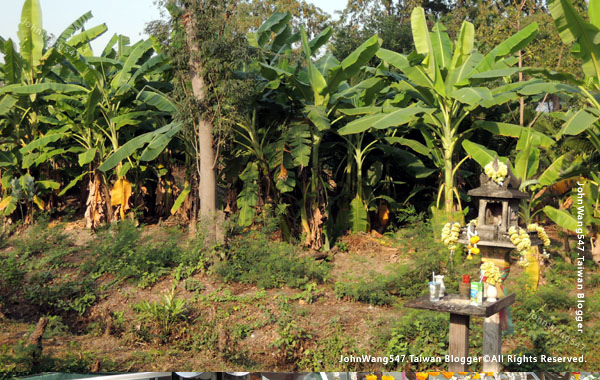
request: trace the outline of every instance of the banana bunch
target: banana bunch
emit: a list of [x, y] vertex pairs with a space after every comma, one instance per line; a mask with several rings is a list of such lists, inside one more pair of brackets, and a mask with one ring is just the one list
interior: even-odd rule
[[498, 267], [491, 262], [486, 262], [481, 265], [480, 269], [486, 279], [485, 281], [489, 284], [491, 285], [495, 285], [500, 282], [501, 282], [501, 276]]
[[508, 173], [508, 169], [507, 165], [501, 162], [498, 162], [498, 170], [495, 170], [493, 166], [493, 161], [484, 166], [484, 170], [485, 174], [495, 182], [501, 185], [505, 179]]
[[456, 250], [460, 231], [460, 224], [457, 222], [453, 223], [446, 223], [442, 229], [441, 238], [445, 246], [447, 246], [449, 250], [453, 251]]
[[531, 241], [527, 232], [519, 227], [518, 229], [513, 226], [511, 226], [508, 231], [511, 242], [515, 245], [521, 256], [518, 264], [524, 267], [529, 264], [525, 258], [526, 252], [530, 249], [531, 245]]
[[543, 253], [541, 254], [542, 258], [546, 259], [550, 259], [550, 254], [546, 252], [546, 247], [550, 247], [550, 240], [544, 228], [536, 223], [533, 223], [528, 225], [528, 230], [531, 231], [536, 231], [538, 236], [543, 242]]

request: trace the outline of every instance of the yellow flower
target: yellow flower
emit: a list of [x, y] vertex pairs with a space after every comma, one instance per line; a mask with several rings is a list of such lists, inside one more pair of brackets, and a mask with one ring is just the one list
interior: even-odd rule
[[417, 372], [416, 375], [417, 380], [426, 380], [428, 376], [428, 373], [426, 372]]
[[377, 376], [373, 374], [368, 374], [370, 375], [366, 375], [366, 380], [377, 380]]
[[382, 375], [382, 380], [395, 380], [393, 376], [387, 375]]
[[449, 379], [454, 376], [454, 372], [445, 372], [443, 371], [441, 372], [443, 376], [447, 379]]
[[470, 243], [475, 244], [476, 244], [480, 241], [480, 237], [476, 235], [470, 238]]
[[476, 255], [480, 253], [480, 249], [476, 247], [475, 247], [471, 249], [471, 253], [473, 254], [477, 254]]
[[440, 375], [440, 372], [428, 372], [430, 376], [431, 376], [435, 377]]

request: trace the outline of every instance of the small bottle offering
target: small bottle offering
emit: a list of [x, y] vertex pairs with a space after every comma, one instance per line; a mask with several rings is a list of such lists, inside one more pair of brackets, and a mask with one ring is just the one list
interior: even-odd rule
[[462, 275], [462, 282], [459, 283], [459, 294], [460, 298], [465, 300], [469, 300], [470, 296], [471, 285], [470, 282], [470, 277], [467, 273], [467, 275]]

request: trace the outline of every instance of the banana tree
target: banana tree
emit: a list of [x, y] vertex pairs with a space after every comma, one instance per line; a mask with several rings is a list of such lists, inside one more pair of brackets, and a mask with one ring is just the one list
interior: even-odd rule
[[459, 196], [455, 183], [456, 174], [465, 158], [458, 162], [458, 147], [479, 126], [466, 124], [465, 120], [476, 108], [497, 106], [518, 99], [518, 91], [535, 83], [527, 82], [502, 84], [502, 79], [520, 71], [537, 71], [529, 68], [511, 67], [518, 62], [512, 55], [532, 40], [537, 32], [537, 25], [532, 23], [500, 44], [486, 55], [474, 51], [474, 27], [470, 22], [464, 22], [453, 45], [443, 25], [437, 22], [429, 33], [423, 8], [417, 7], [412, 11], [411, 24], [416, 51], [408, 56], [383, 49], [377, 51], [377, 56], [387, 64], [401, 71], [404, 77], [390, 86], [396, 94], [406, 94], [417, 101], [408, 108], [387, 108], [378, 113], [362, 117], [346, 125], [340, 133], [346, 134], [359, 133], [367, 129], [385, 129], [405, 125], [404, 133], [416, 129], [422, 135], [425, 146], [421, 141], [405, 138], [396, 141], [419, 153], [429, 150], [429, 155], [442, 171], [442, 180], [439, 187], [437, 201], [438, 209], [443, 195], [445, 212], [450, 213], [461, 208]]
[[[39, 196], [57, 190], [60, 185], [60, 169], [65, 165], [62, 156], [66, 150], [49, 148], [30, 155], [30, 143], [39, 139], [57, 141], [62, 132], [49, 112], [53, 104], [53, 100], [43, 96], [52, 91], [55, 95], [86, 92], [84, 88], [70, 83], [61, 75], [61, 61], [65, 51], [73, 54], [83, 48], [86, 44], [106, 31], [106, 25], [103, 24], [76, 34], [92, 16], [89, 12], [80, 17], [62, 32], [54, 44], [49, 47], [45, 44], [41, 10], [38, 0], [25, 0], [23, 7], [18, 34], [20, 47], [18, 51], [11, 39], [5, 40], [0, 37], [0, 51], [3, 55], [3, 63], [0, 67], [0, 81], [3, 85], [0, 89], [0, 167], [2, 167], [2, 185], [3, 199], [0, 213], [10, 215], [15, 209], [19, 198], [18, 194], [26, 194], [19, 189], [27, 188], [36, 191], [33, 204], [41, 208], [50, 208]], [[23, 186], [33, 177], [35, 186]], [[32, 208], [27, 205], [25, 214], [31, 217]], [[12, 184], [20, 185], [15, 189]]]
[[[179, 123], [166, 124], [176, 106], [159, 91], [150, 87], [162, 84], [164, 73], [169, 71], [170, 67], [163, 54], [156, 54], [151, 40], [143, 40], [129, 47], [129, 38], [114, 35], [100, 57], [62, 53], [69, 71], [65, 74], [80, 91], [69, 94], [52, 94], [44, 96], [55, 103], [48, 111], [59, 127], [51, 139], [47, 136], [36, 139], [24, 148], [30, 155], [38, 155], [49, 149], [54, 149], [62, 144], [79, 146], [76, 150], [71, 149], [71, 153], [76, 153], [76, 162], [84, 170], [64, 187], [59, 195], [63, 194], [84, 178], [88, 177], [88, 195], [85, 214], [88, 227], [94, 228], [103, 221], [111, 221], [114, 217], [113, 206], [117, 206], [118, 216], [124, 218], [132, 192], [132, 187], [127, 175], [130, 169], [139, 167], [138, 162], [152, 160], [158, 156], [181, 127]], [[117, 51], [112, 47], [118, 44]], [[144, 147], [144, 152], [137, 153]]]
[[[600, 32], [600, 0], [590, 0], [588, 4], [588, 14], [589, 22], [577, 12], [569, 0], [555, 0], [549, 3], [549, 9], [561, 38], [566, 45], [573, 45], [572, 53], [582, 60], [586, 81], [582, 83], [571, 83], [577, 86], [577, 91], [572, 91], [585, 101], [585, 107], [578, 110], [570, 110], [562, 115], [564, 123], [556, 138], [559, 139], [565, 136], [583, 137], [586, 142], [592, 147], [592, 151], [586, 158], [588, 173], [584, 174], [586, 178], [587, 194], [598, 194], [598, 181], [600, 142], [600, 103], [598, 99], [600, 92], [600, 42], [596, 37]], [[598, 210], [598, 197], [585, 209], [593, 211], [586, 216], [586, 225], [592, 228], [592, 253], [597, 261], [600, 256], [600, 222], [594, 210]], [[558, 224], [573, 231], [577, 231], [577, 225], [574, 221], [574, 215], [561, 210], [549, 210], [553, 215], [552, 219]]]
[[[332, 34], [331, 28], [326, 29], [310, 40], [302, 29], [299, 33], [293, 33], [288, 23], [290, 14], [275, 14], [260, 27], [256, 32], [249, 35], [250, 44], [261, 51], [259, 66], [260, 73], [264, 80], [264, 97], [286, 110], [296, 131], [303, 130], [302, 134], [309, 137], [307, 161], [298, 168], [299, 188], [302, 199], [300, 203], [300, 218], [306, 244], [316, 249], [329, 246], [330, 236], [323, 233], [324, 226], [332, 221], [328, 207], [327, 190], [331, 188], [331, 167], [326, 167], [325, 161], [321, 147], [328, 135], [335, 135], [336, 131], [335, 127], [343, 118], [338, 109], [348, 107], [349, 101], [340, 93], [353, 86], [352, 80], [374, 56], [381, 43], [375, 35], [360, 46], [345, 59], [340, 62], [330, 54], [325, 55], [316, 61], [312, 58], [329, 39]], [[302, 53], [301, 57], [294, 56], [292, 46], [297, 40], [301, 40]], [[302, 117], [296, 116], [299, 110]]]

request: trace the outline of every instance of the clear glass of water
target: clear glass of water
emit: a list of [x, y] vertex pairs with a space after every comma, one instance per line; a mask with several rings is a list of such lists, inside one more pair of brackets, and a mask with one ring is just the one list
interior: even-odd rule
[[429, 282], [429, 296], [430, 301], [435, 302], [439, 301], [440, 299], [439, 295], [440, 293], [440, 288], [441, 284], [438, 282]]

